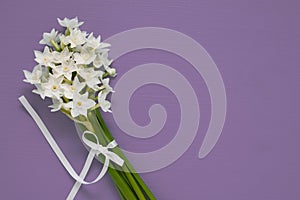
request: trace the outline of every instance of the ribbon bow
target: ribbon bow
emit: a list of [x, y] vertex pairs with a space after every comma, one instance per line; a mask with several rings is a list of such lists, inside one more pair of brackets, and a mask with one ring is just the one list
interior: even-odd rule
[[[72, 189], [67, 198], [67, 200], [72, 200], [76, 195], [82, 183], [83, 184], [90, 184], [95, 183], [101, 179], [104, 176], [108, 169], [110, 160], [121, 166], [125, 163], [117, 154], [109, 150], [117, 147], [117, 143], [113, 140], [105, 147], [100, 144], [98, 139], [95, 133], [89, 131], [85, 131], [82, 136], [82, 139], [85, 144], [91, 148], [88, 155], [83, 168], [79, 176], [75, 171], [63, 153], [41, 119], [29, 103], [24, 96], [20, 96], [19, 100], [31, 116], [38, 126], [51, 147], [54, 152], [64, 167], [68, 172], [76, 181]], [[88, 182], [84, 181], [90, 167], [95, 156], [99, 156], [101, 154], [105, 155], [105, 160], [101, 171], [95, 180]], [[96, 143], [86, 139], [85, 135], [90, 134], [96, 139]]]
[[[112, 141], [105, 147], [100, 144], [98, 138], [96, 134], [90, 131], [84, 131], [83, 135], [82, 136], [82, 140], [90, 149], [89, 154], [86, 160], [86, 162], [82, 170], [80, 175], [80, 179], [76, 179], [77, 182], [74, 185], [72, 189], [67, 198], [67, 200], [73, 200], [76, 195], [82, 183], [83, 184], [89, 184], [94, 183], [98, 181], [104, 176], [108, 169], [110, 160], [114, 162], [120, 166], [122, 166], [124, 162], [118, 155], [108, 149], [114, 149], [117, 145], [117, 144], [115, 140]], [[101, 171], [98, 176], [95, 180], [91, 182], [86, 182], [82, 180], [85, 178], [88, 171], [95, 156], [100, 156], [98, 155], [102, 154], [105, 156], [105, 160]], [[84, 136], [88, 134], [92, 135], [95, 139], [96, 143], [89, 140]]]
[[[110, 160], [116, 163], [117, 165], [122, 166], [124, 162], [125, 161], [118, 156], [118, 155], [111, 151], [109, 150], [115, 148], [117, 145], [116, 141], [114, 140], [109, 143], [106, 147], [103, 147], [99, 142], [98, 138], [95, 133], [94, 133], [90, 131], [84, 131], [82, 138], [83, 142], [94, 151], [95, 151], [95, 155], [100, 156], [98, 155], [102, 154], [105, 156], [105, 160]], [[89, 140], [84, 136], [88, 134], [89, 134], [93, 136], [95, 138], [96, 142], [96, 143]], [[103, 169], [102, 170], [103, 172]]]

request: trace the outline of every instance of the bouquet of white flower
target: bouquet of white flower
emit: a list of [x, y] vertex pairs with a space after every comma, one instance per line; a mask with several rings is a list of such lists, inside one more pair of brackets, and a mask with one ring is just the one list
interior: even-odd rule
[[[46, 96], [52, 99], [53, 103], [51, 111], [60, 111], [76, 122], [77, 126], [85, 133], [92, 133], [93, 135], [86, 134], [86, 139], [94, 142], [95, 138], [102, 146], [106, 146], [114, 140], [105, 123], [99, 111], [99, 107], [105, 112], [110, 112], [111, 103], [107, 99], [107, 95], [114, 90], [109, 84], [109, 77], [114, 77], [116, 74], [116, 70], [110, 67], [112, 60], [108, 59], [108, 54], [110, 45], [102, 42], [100, 36], [94, 37], [93, 33], [89, 34], [79, 29], [83, 22], [78, 22], [77, 17], [73, 19], [66, 18], [62, 20], [58, 19], [59, 24], [66, 29], [64, 32], [60, 33], [54, 29], [49, 33], [44, 33], [40, 44], [45, 44], [43, 52], [35, 51], [35, 61], [39, 64], [34, 67], [32, 72], [24, 70], [26, 79], [23, 81], [33, 84], [37, 88], [32, 91], [40, 95], [43, 100]], [[111, 151], [124, 160], [124, 164], [121, 166], [113, 162], [109, 163], [108, 171], [115, 184], [121, 198], [125, 200], [150, 199], [156, 199], [146, 185], [128, 161], [118, 146], [114, 147]], [[98, 158], [104, 163], [105, 158], [101, 153], [97, 153]]]

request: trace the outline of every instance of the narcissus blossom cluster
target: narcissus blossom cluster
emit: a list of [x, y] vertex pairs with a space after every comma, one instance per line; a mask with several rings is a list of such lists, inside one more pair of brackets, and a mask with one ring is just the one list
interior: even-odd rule
[[112, 60], [109, 59], [108, 55], [110, 44], [101, 42], [101, 36], [94, 37], [93, 33], [88, 33], [79, 29], [83, 22], [79, 22], [77, 17], [72, 19], [65, 18], [62, 20], [58, 18], [58, 22], [65, 30], [62, 32], [52, 29], [50, 33], [44, 33], [40, 44], [44, 44], [45, 46], [42, 52], [38, 51], [34, 51], [36, 64], [32, 72], [24, 70], [25, 77], [24, 81], [33, 84], [37, 88], [32, 91], [43, 98], [47, 97], [52, 99], [53, 103], [50, 107], [52, 112], [60, 110], [74, 118], [82, 116], [87, 116], [88, 111], [99, 107], [105, 112], [110, 112], [111, 103], [107, 99], [107, 95], [114, 90], [109, 84], [110, 78], [116, 75], [116, 70], [110, 67]]

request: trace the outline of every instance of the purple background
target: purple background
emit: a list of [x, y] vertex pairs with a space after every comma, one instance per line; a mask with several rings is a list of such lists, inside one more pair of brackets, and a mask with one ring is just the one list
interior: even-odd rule
[[[217, 200], [221, 199], [232, 200], [296, 200], [300, 199], [299, 183], [300, 177], [299, 144], [300, 134], [299, 112], [300, 52], [300, 2], [296, 0], [284, 1], [272, 0], [184, 1], [152, 1], [144, 2], [122, 1], [32, 1], [4, 1], [0, 2], [0, 18], [2, 23], [0, 31], [0, 63], [1, 67], [0, 80], [1, 95], [0, 174], [0, 199], [64, 199], [74, 182], [63, 168], [45, 140], [36, 125], [16, 99], [24, 93], [41, 116], [77, 171], [81, 168], [87, 153], [80, 141], [71, 121], [59, 113], [51, 114], [47, 106], [51, 102], [42, 100], [37, 96], [30, 93], [32, 87], [22, 82], [23, 77], [22, 69], [33, 69], [33, 49], [42, 49], [38, 43], [43, 32], [50, 31], [52, 27], [58, 27], [56, 18], [71, 17], [77, 16], [85, 22], [83, 29], [96, 34], [101, 34], [104, 39], [114, 34], [136, 27], [153, 26], [169, 28], [185, 33], [203, 45], [217, 64], [224, 80], [228, 99], [228, 109], [226, 122], [221, 138], [209, 156], [202, 160], [197, 159], [198, 152], [209, 122], [210, 112], [210, 102], [206, 87], [202, 79], [186, 61], [172, 54], [156, 50], [143, 50], [127, 54], [114, 63], [120, 75], [113, 81], [113, 85], [123, 73], [137, 65], [150, 62], [156, 62], [166, 64], [181, 72], [190, 82], [198, 95], [202, 118], [197, 136], [189, 150], [177, 161], [164, 169], [141, 175], [158, 198], [166, 200], [194, 199]], [[161, 103], [167, 108], [169, 118], [163, 130], [153, 138], [145, 140], [135, 139], [124, 134], [118, 129], [110, 115], [105, 115], [105, 119], [122, 147], [134, 151], [149, 151], [164, 146], [173, 136], [177, 129], [180, 115], [180, 110], [175, 96], [165, 88], [157, 85], [146, 85], [138, 90], [132, 98], [130, 109], [133, 117], [138, 124], [147, 124], [148, 120], [147, 110], [152, 103]], [[97, 184], [82, 187], [76, 199], [119, 199], [108, 175]], [[98, 172], [96, 168], [100, 165], [96, 162], [89, 176], [90, 180]]]

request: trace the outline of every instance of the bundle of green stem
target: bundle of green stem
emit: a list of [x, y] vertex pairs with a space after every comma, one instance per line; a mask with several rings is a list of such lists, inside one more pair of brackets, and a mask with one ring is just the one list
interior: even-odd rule
[[[150, 190], [142, 179], [124, 155], [121, 149], [118, 146], [111, 150], [122, 158], [124, 162], [123, 166], [121, 167], [111, 162], [109, 167], [108, 172], [113, 181], [116, 188], [122, 200], [152, 200], [156, 199]], [[106, 125], [98, 109], [96, 109], [88, 112], [87, 120], [81, 122], [77, 122], [77, 125], [80, 129], [83, 132], [87, 130], [92, 132], [96, 134], [101, 145], [105, 146], [109, 143], [114, 140], [114, 139]], [[99, 157], [100, 161], [103, 162], [104, 158], [101, 154]], [[92, 140], [92, 138], [87, 137], [87, 139]]]

